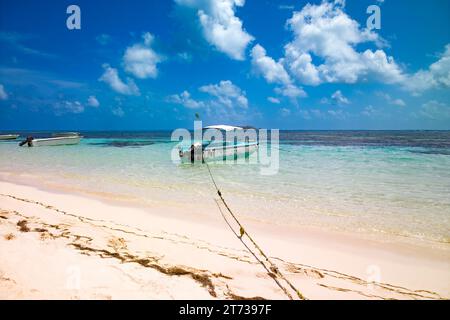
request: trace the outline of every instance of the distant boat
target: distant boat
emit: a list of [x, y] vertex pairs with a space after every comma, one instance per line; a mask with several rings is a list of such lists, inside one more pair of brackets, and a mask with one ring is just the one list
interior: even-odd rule
[[52, 137], [59, 137], [76, 136], [80, 136], [80, 133], [76, 132], [57, 132], [59, 133], [54, 133], [53, 132]]
[[20, 143], [20, 146], [27, 146], [31, 147], [44, 146], [51, 146], [70, 145], [74, 145], [79, 143], [82, 137], [83, 136], [77, 135], [74, 135], [70, 136], [55, 137], [49, 138], [43, 138], [35, 139], [31, 137], [29, 137], [24, 141]]
[[13, 140], [17, 139], [20, 135], [14, 134], [6, 134], [4, 135], [0, 135], [0, 140]]
[[[183, 162], [206, 161], [223, 160], [230, 158], [247, 157], [259, 148], [259, 143], [256, 141], [246, 141], [242, 142], [228, 141], [208, 141], [203, 143], [197, 142], [186, 148], [180, 148], [179, 153], [180, 160]], [[237, 127], [224, 125], [218, 125], [216, 126], [211, 126], [203, 128], [204, 130], [211, 129], [215, 129], [221, 131], [222, 133], [232, 131], [245, 130], [241, 127]]]

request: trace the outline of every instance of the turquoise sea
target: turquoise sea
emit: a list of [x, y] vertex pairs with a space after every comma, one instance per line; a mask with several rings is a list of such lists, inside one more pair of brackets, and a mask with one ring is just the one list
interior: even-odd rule
[[[338, 230], [371, 234], [394, 235], [431, 243], [450, 243], [450, 131], [282, 131], [280, 135], [279, 154], [279, 173], [269, 176], [261, 175], [259, 166], [242, 164], [228, 165], [210, 165], [218, 184], [232, 207], [247, 217], [279, 224], [316, 226]], [[52, 184], [128, 200], [138, 205], [163, 207], [167, 204], [182, 210], [186, 206], [194, 215], [196, 203], [199, 214], [212, 214], [214, 191], [205, 166], [171, 162], [170, 152], [176, 143], [170, 141], [170, 131], [156, 132], [82, 132], [84, 138], [79, 145], [71, 146], [20, 148], [17, 141], [0, 143], [0, 179], [12, 179], [17, 175], [33, 184]], [[23, 136], [49, 136], [46, 132], [22, 132]], [[205, 213], [202, 204], [210, 209]]]

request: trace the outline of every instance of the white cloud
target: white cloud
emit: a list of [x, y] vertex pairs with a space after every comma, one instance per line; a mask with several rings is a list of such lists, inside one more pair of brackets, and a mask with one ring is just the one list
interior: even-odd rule
[[118, 117], [123, 117], [125, 114], [124, 110], [119, 106], [113, 109], [112, 110], [112, 114]]
[[199, 91], [207, 94], [212, 98], [204, 100], [195, 100], [188, 91], [185, 91], [180, 94], [174, 94], [166, 98], [168, 102], [182, 105], [187, 108], [192, 109], [196, 109], [203, 108], [207, 109], [226, 110], [227, 113], [237, 109], [244, 110], [248, 108], [248, 101], [246, 97], [246, 93], [230, 81], [226, 80], [227, 81], [221, 81], [217, 84], [211, 84], [199, 87]]
[[389, 104], [397, 106], [402, 107], [406, 106], [406, 104], [402, 99], [396, 98], [392, 98], [389, 94], [380, 92], [377, 94], [388, 102], [388, 104]]
[[156, 78], [158, 74], [157, 64], [162, 61], [162, 57], [155, 52], [151, 47], [154, 39], [153, 35], [147, 32], [142, 35], [143, 41], [144, 42], [135, 44], [132, 46], [127, 48], [123, 58], [125, 70], [132, 74], [136, 77], [141, 79], [152, 78]]
[[83, 113], [85, 109], [84, 105], [78, 101], [57, 101], [53, 106], [56, 114], [59, 115], [66, 113], [72, 113], [76, 114]]
[[100, 104], [96, 97], [94, 96], [89, 96], [87, 102], [89, 106], [94, 107], [99, 107], [100, 105]]
[[391, 104], [402, 107], [406, 106], [406, 103], [401, 99], [393, 99], [391, 102]]
[[252, 63], [256, 70], [263, 75], [267, 82], [271, 83], [286, 84], [291, 83], [291, 80], [283, 65], [279, 62], [277, 62], [272, 58], [266, 55], [266, 51], [261, 45], [256, 44], [251, 51]]
[[243, 23], [235, 14], [236, 7], [241, 7], [245, 5], [245, 0], [174, 0], [177, 4], [197, 9], [197, 14], [202, 27], [204, 36], [209, 43], [216, 47], [216, 49], [226, 54], [230, 57], [237, 60], [244, 60], [246, 47], [254, 38], [243, 29]]
[[[317, 85], [321, 83], [334, 82], [355, 83], [359, 81], [374, 79], [388, 83], [400, 82], [405, 78], [401, 70], [392, 57], [386, 55], [384, 51], [380, 49], [373, 51], [369, 49], [363, 52], [358, 52], [355, 47], [362, 43], [371, 42], [378, 46], [382, 46], [385, 41], [375, 33], [366, 29], [362, 29], [359, 24], [344, 12], [345, 1], [337, 0], [332, 2], [324, 1], [319, 5], [308, 4], [300, 11], [294, 13], [291, 19], [287, 20], [287, 27], [294, 33], [294, 40], [285, 46], [285, 63], [292, 74], [302, 83], [313, 85]], [[313, 63], [315, 58], [323, 63], [319, 65]]]
[[335, 103], [339, 105], [350, 104], [350, 101], [344, 96], [340, 90], [338, 90], [332, 94], [331, 98]]
[[435, 100], [431, 100], [421, 106], [419, 113], [422, 117], [432, 120], [450, 120], [450, 106], [444, 103], [439, 102]]
[[302, 88], [299, 88], [293, 84], [291, 79], [280, 60], [277, 62], [272, 58], [266, 55], [266, 51], [261, 45], [257, 44], [253, 48], [251, 52], [252, 64], [256, 71], [264, 76], [265, 80], [269, 83], [274, 83], [279, 84], [282, 86], [275, 89], [275, 92], [281, 95], [294, 99], [300, 97], [305, 97], [306, 94]]
[[272, 97], [268, 97], [267, 100], [272, 103], [275, 104], [280, 104], [280, 100], [278, 98]]
[[405, 88], [411, 91], [416, 94], [435, 88], [450, 88], [450, 44], [447, 44], [444, 53], [440, 56], [439, 60], [429, 66], [428, 70], [420, 70], [414, 74], [408, 77], [405, 82]]
[[188, 62], [191, 62], [193, 57], [192, 56], [190, 53], [186, 52], [181, 52], [177, 54], [177, 56], [180, 60]]
[[325, 104], [334, 104], [342, 106], [342, 105], [349, 104], [351, 103], [348, 98], [345, 97], [341, 91], [342, 90], [337, 90], [332, 94], [330, 98], [325, 97], [320, 100], [320, 103]]
[[297, 98], [306, 97], [307, 96], [306, 92], [302, 89], [291, 84], [289, 84], [283, 87], [279, 87], [275, 89], [275, 92], [286, 97], [292, 98], [293, 99]]
[[361, 113], [363, 115], [369, 117], [371, 117], [376, 114], [377, 111], [376, 110], [373, 106], [369, 105], [370, 106], [365, 107]]
[[138, 88], [132, 79], [128, 78], [126, 83], [121, 80], [116, 69], [107, 64], [104, 64], [103, 67], [105, 70], [103, 74], [99, 79], [99, 80], [104, 82], [108, 84], [113, 90], [119, 93], [126, 95], [139, 95], [139, 90]]
[[199, 91], [207, 93], [217, 98], [217, 103], [225, 106], [231, 108], [237, 106], [244, 108], [248, 108], [248, 101], [246, 97], [246, 93], [239, 88], [230, 81], [226, 80], [227, 81], [222, 81], [218, 84], [212, 84], [200, 87]]
[[206, 105], [201, 101], [197, 101], [191, 98], [191, 96], [189, 92], [188, 91], [184, 91], [180, 94], [175, 94], [168, 97], [167, 101], [173, 103], [182, 105], [187, 108], [192, 109], [198, 109], [203, 107]]
[[1, 83], [0, 85], [0, 100], [6, 100], [8, 99], [8, 95], [4, 88], [4, 87]]
[[322, 81], [320, 77], [319, 71], [316, 67], [312, 62], [312, 58], [310, 54], [301, 51], [293, 45], [289, 44], [285, 46], [285, 57], [284, 61], [286, 65], [288, 65], [290, 70], [295, 77], [302, 83], [309, 85], [318, 85]]

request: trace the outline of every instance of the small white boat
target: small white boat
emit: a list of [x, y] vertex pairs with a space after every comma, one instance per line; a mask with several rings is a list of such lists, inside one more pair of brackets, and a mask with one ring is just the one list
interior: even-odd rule
[[6, 134], [4, 135], [0, 135], [0, 140], [13, 140], [17, 139], [20, 135], [14, 134]]
[[76, 135], [74, 136], [55, 137], [49, 138], [41, 138], [35, 139], [31, 137], [28, 137], [27, 140], [23, 141], [20, 145], [21, 146], [25, 145], [26, 146], [32, 147], [43, 146], [51, 146], [70, 145], [74, 145], [79, 143], [82, 136]]
[[[242, 142], [228, 141], [209, 141], [205, 142], [197, 142], [186, 148], [181, 148], [179, 151], [179, 157], [182, 162], [211, 161], [230, 159], [236, 159], [239, 157], [248, 157], [259, 148], [259, 143], [256, 141], [246, 141]], [[244, 130], [243, 128], [223, 125], [213, 126], [206, 127], [203, 129], [215, 129], [224, 132], [239, 130]]]
[[59, 133], [54, 133], [53, 132], [52, 137], [59, 137], [76, 136], [80, 136], [80, 133], [76, 132], [57, 132]]

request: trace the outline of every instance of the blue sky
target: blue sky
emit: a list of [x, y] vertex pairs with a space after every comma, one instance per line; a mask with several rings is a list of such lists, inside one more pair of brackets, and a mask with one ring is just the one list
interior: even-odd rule
[[[284, 129], [450, 129], [450, 2], [446, 0], [421, 1], [417, 0], [277, 1], [249, 0], [95, 1], [49, 1], [3, 0], [0, 4], [0, 129], [154, 130], [190, 127], [197, 112], [206, 124], [220, 123]], [[81, 30], [69, 30], [66, 26], [67, 6], [77, 4], [81, 10]], [[381, 10], [381, 29], [367, 30], [366, 21], [369, 16], [365, 11], [369, 5], [378, 5]]]

